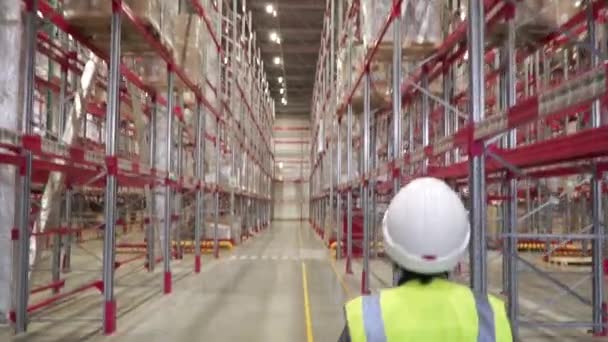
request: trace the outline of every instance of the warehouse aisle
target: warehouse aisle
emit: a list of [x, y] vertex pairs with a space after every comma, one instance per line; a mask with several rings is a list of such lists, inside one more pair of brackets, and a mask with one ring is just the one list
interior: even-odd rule
[[[307, 330], [318, 341], [336, 341], [343, 326], [342, 305], [344, 300], [341, 287], [330, 265], [327, 252], [309, 229], [299, 222], [277, 222], [267, 231], [237, 248], [230, 254], [226, 253], [217, 261], [212, 261], [205, 265], [201, 275], [188, 277], [175, 285], [174, 293], [145, 305], [119, 320], [118, 333], [110, 340], [121, 341], [189, 341], [195, 338], [204, 338], [213, 341], [313, 341], [307, 338]], [[308, 294], [309, 320], [306, 313], [305, 286]]]

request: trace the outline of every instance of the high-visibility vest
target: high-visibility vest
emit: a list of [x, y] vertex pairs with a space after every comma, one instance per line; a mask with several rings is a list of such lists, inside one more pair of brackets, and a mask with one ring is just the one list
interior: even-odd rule
[[492, 296], [475, 295], [468, 287], [441, 279], [434, 279], [430, 284], [421, 284], [418, 280], [410, 281], [399, 287], [383, 290], [379, 294], [357, 298], [347, 303], [345, 310], [351, 342], [448, 342], [512, 342], [512, 334], [503, 302]]

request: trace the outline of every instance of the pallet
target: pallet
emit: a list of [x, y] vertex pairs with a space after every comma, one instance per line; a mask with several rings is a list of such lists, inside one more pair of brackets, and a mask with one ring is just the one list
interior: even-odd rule
[[421, 60], [435, 53], [439, 47], [439, 45], [433, 42], [423, 42], [421, 43], [411, 43], [404, 47], [403, 48], [403, 57], [408, 60]]
[[547, 258], [549, 263], [558, 265], [563, 266], [587, 266], [591, 265], [592, 256], [551, 256]]

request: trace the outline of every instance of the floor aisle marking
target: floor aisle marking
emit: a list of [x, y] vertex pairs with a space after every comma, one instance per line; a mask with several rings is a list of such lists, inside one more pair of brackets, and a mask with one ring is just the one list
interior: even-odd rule
[[302, 261], [302, 279], [303, 283], [304, 303], [305, 318], [306, 328], [307, 342], [314, 342], [313, 331], [312, 327], [311, 314], [309, 296], [308, 290], [306, 264]]

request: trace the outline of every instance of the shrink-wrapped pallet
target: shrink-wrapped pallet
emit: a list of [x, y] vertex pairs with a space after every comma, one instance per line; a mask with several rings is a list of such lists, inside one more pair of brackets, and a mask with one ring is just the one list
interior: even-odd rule
[[423, 58], [431, 54], [442, 42], [443, 38], [442, 29], [443, 1], [437, 0], [406, 0], [402, 5], [402, 12], [403, 18], [402, 22], [403, 38], [403, 51], [405, 57], [409, 59], [416, 59]]
[[[175, 57], [177, 65], [182, 69], [192, 82], [196, 85], [201, 85], [203, 77], [203, 68], [202, 23], [199, 15], [186, 15], [182, 14], [174, 17], [172, 25], [174, 29], [174, 35]], [[182, 82], [177, 82], [177, 86], [183, 86]]]
[[[387, 19], [392, 10], [392, 0], [368, 0], [360, 2], [360, 22], [363, 44], [367, 50], [372, 47]], [[392, 24], [390, 25], [379, 46], [377, 53], [377, 59], [391, 60], [392, 56], [393, 45]]]
[[[110, 46], [110, 35], [112, 8], [112, 1], [102, 0], [65, 0], [63, 4], [64, 16], [67, 21], [102, 50], [108, 51]], [[169, 19], [177, 14], [178, 5], [177, 1], [171, 0], [123, 0], [124, 4], [128, 6], [134, 15], [150, 34], [156, 37], [170, 53], [173, 47], [171, 40], [171, 23]], [[122, 42], [121, 47], [123, 52], [130, 52], [139, 53], [153, 50], [152, 46], [144, 39], [138, 29], [128, 21], [125, 20], [122, 26]]]
[[[583, 10], [578, 1], [572, 0], [525, 0], [517, 2], [515, 15], [516, 37], [516, 44], [522, 46], [541, 40], [551, 33], [559, 31], [559, 27], [565, 23], [578, 12]], [[506, 24], [498, 24], [494, 29], [489, 32], [488, 39], [492, 44], [501, 44], [506, 37], [507, 32], [507, 28]]]
[[[426, 56], [433, 52], [443, 39], [441, 21], [443, 1], [437, 0], [405, 0], [402, 4], [402, 40], [403, 56], [409, 59], [418, 59]], [[363, 43], [367, 50], [372, 47], [392, 10], [393, 0], [367, 0], [360, 3], [360, 22]], [[376, 56], [377, 60], [391, 61], [393, 52], [393, 29], [391, 24], [379, 45]]]
[[518, 31], [533, 33], [537, 32], [543, 34], [548, 34], [552, 30], [556, 29], [567, 21], [577, 12], [583, 9], [577, 1], [569, 0], [525, 0], [517, 3], [515, 18], [516, 24]]

